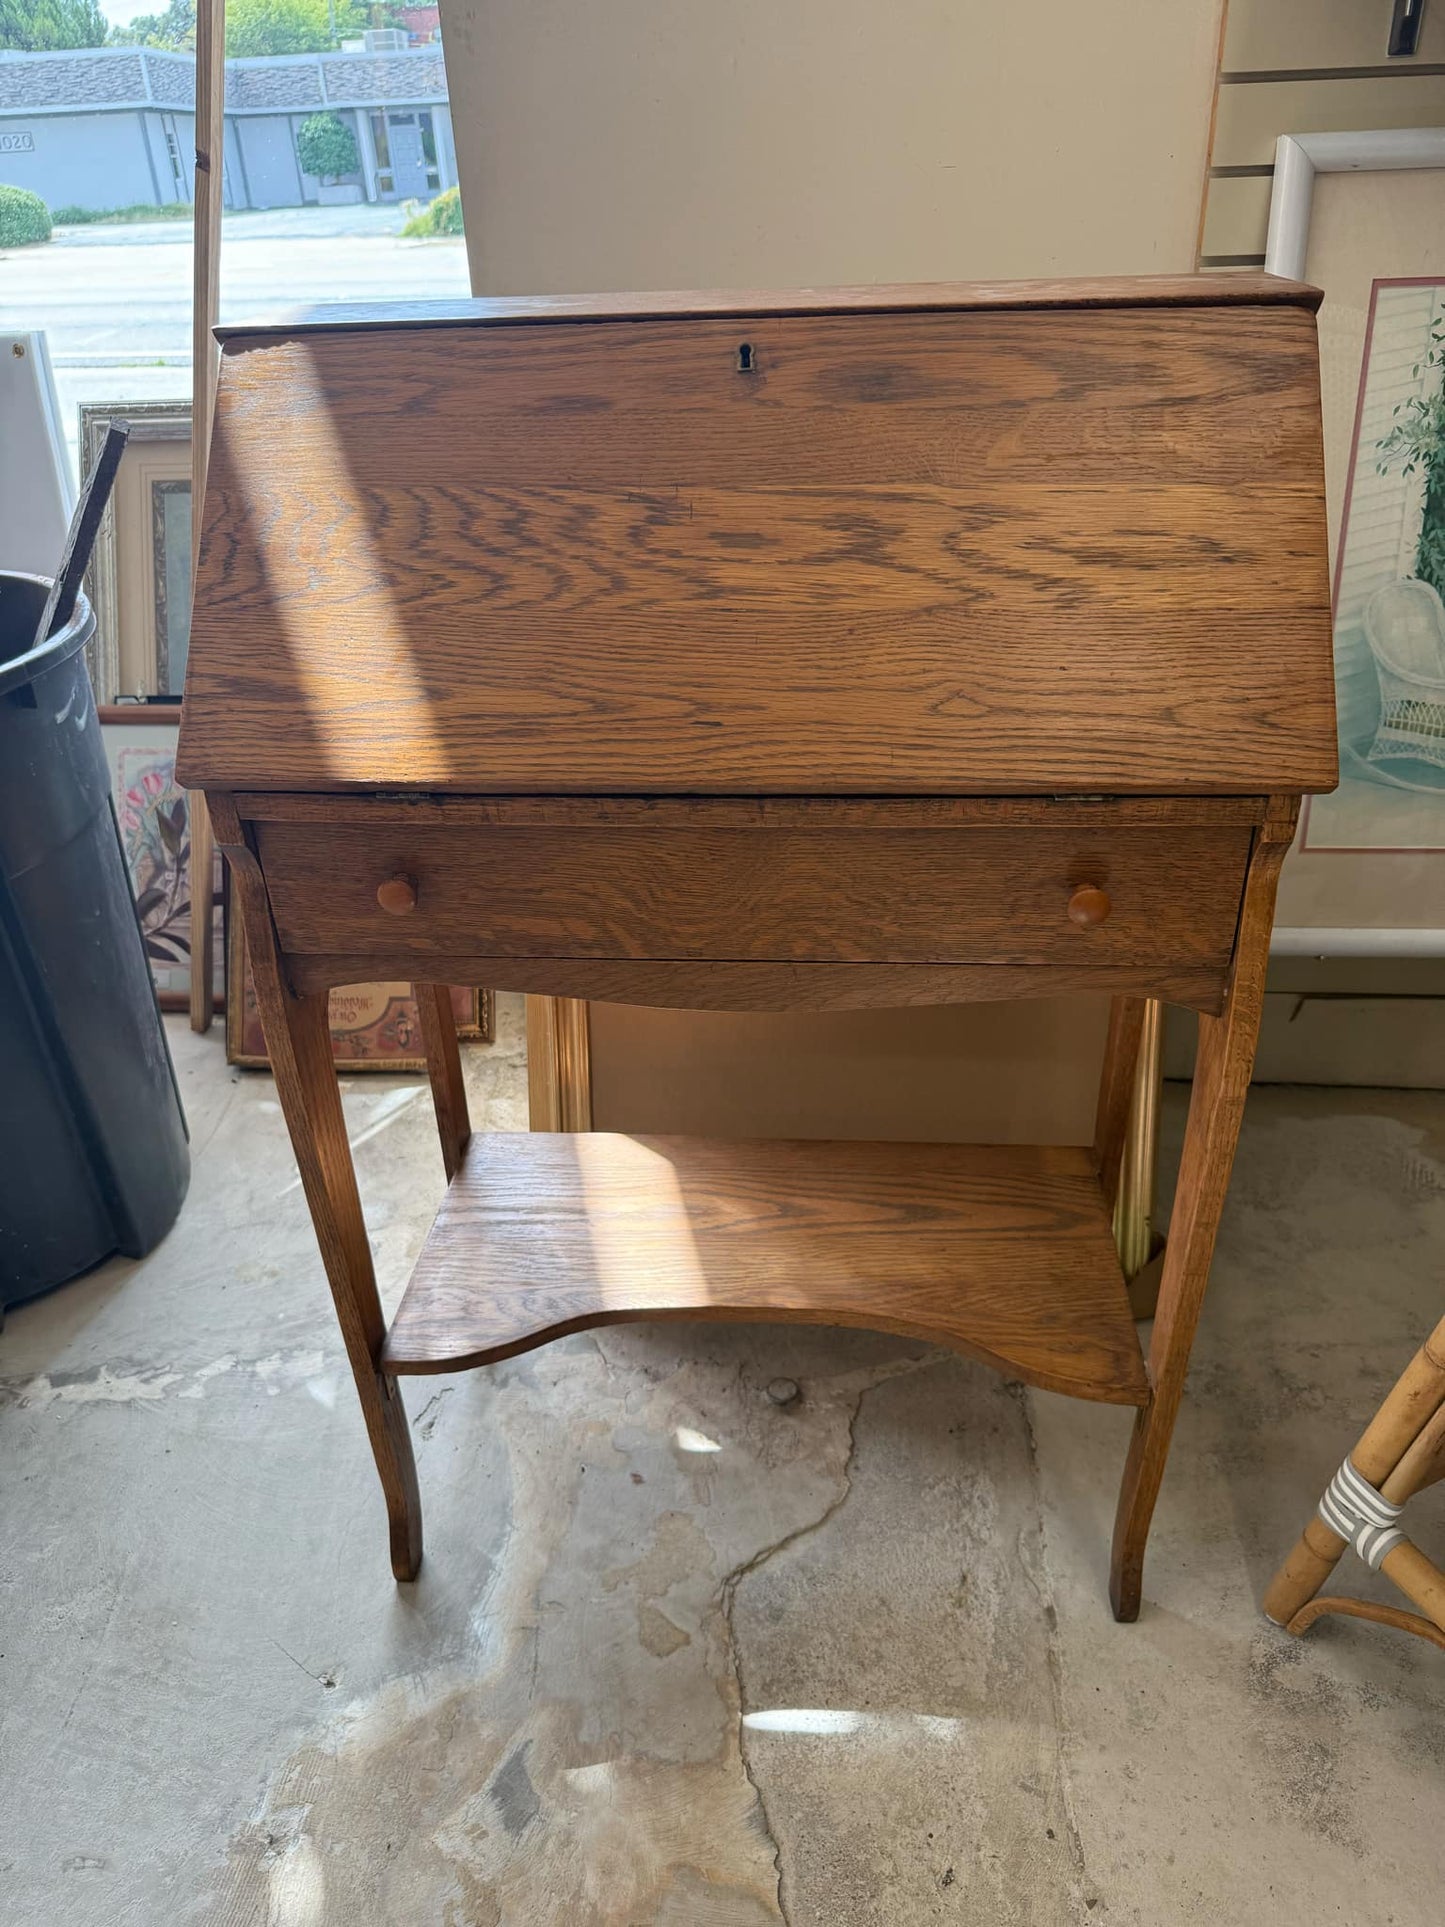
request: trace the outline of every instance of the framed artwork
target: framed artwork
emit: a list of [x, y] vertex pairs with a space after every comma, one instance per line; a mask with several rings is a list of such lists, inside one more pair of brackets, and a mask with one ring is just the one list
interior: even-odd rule
[[79, 449], [82, 472], [88, 471], [112, 419], [128, 421], [132, 429], [100, 531], [86, 581], [97, 619], [96, 635], [87, 657], [97, 703], [180, 695], [183, 687], [189, 628], [191, 552], [190, 518], [191, 408], [189, 401], [122, 402], [81, 404]]
[[158, 691], [177, 694], [184, 688], [191, 601], [191, 480], [150, 480], [154, 634]]
[[1319, 316], [1327, 505], [1331, 540], [1340, 785], [1331, 795], [1306, 799], [1298, 837], [1282, 873], [1273, 948], [1284, 955], [1445, 955], [1445, 129], [1406, 129], [1285, 137], [1278, 143], [1266, 265], [1272, 271], [1315, 282], [1325, 294]]
[[[330, 1000], [333, 1057], [338, 1069], [348, 1072], [417, 1073], [427, 1070], [419, 1018], [410, 983], [357, 984], [332, 990]], [[226, 1027], [227, 1062], [244, 1068], [269, 1069], [269, 1061], [240, 918], [227, 919], [229, 954], [227, 972]], [[492, 992], [476, 988], [452, 987], [453, 1008], [460, 1038], [490, 1042], [495, 1031]]]
[[[189, 1008], [192, 884], [187, 796], [176, 784], [174, 768], [179, 719], [179, 706], [127, 704], [100, 707], [99, 714], [111, 781], [116, 820], [136, 902], [144, 946], [162, 1009]], [[213, 865], [212, 890], [216, 967], [214, 991], [218, 999], [224, 998], [223, 913], [219, 855]]]
[[1341, 779], [1334, 794], [1311, 799], [1300, 839], [1301, 851], [1420, 851], [1445, 856], [1445, 465], [1445, 279], [1384, 278], [1373, 281], [1334, 570], [1335, 656]]

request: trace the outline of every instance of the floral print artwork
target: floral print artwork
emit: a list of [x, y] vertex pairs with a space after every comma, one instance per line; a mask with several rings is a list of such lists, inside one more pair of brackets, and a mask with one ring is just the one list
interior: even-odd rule
[[173, 747], [121, 747], [114, 761], [117, 822], [133, 887], [146, 953], [154, 968], [190, 968], [190, 845], [186, 797], [175, 781]]

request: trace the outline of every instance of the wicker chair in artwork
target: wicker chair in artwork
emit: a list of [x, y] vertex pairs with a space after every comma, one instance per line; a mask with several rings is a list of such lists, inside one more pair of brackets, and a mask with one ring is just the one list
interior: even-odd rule
[[1377, 762], [1399, 759], [1425, 761], [1445, 769], [1445, 605], [1432, 585], [1415, 578], [1401, 578], [1384, 585], [1369, 599], [1364, 612], [1364, 630], [1377, 668], [1382, 714], [1366, 760]]
[[[1399, 1523], [1407, 1501], [1445, 1476], [1445, 1322], [1444, 1318], [1414, 1356], [1330, 1484], [1296, 1546], [1273, 1579], [1264, 1599], [1264, 1614], [1292, 1634], [1301, 1634], [1321, 1616], [1333, 1612], [1372, 1620], [1418, 1634], [1445, 1650], [1445, 1574], [1405, 1534]], [[1350, 1546], [1372, 1569], [1381, 1570], [1420, 1612], [1342, 1595], [1320, 1595], [1320, 1589]]]

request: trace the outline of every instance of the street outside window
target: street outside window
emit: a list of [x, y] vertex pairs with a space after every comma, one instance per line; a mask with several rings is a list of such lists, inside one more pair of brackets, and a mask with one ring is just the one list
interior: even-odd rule
[[[66, 439], [78, 467], [81, 405], [182, 402], [191, 394], [191, 203], [194, 156], [194, 1], [48, 0], [45, 8], [0, 7], [0, 321], [8, 331], [44, 330]], [[438, 7], [338, 0], [228, 0], [220, 319], [229, 322], [325, 301], [407, 300], [465, 295], [468, 279]]]

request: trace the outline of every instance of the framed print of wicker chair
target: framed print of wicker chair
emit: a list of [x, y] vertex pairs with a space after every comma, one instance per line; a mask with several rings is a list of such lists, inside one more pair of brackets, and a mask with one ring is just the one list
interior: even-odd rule
[[[1445, 1650], [1445, 1573], [1406, 1536], [1399, 1523], [1407, 1501], [1445, 1476], [1445, 1322], [1443, 1318], [1414, 1356], [1330, 1484], [1296, 1546], [1273, 1579], [1263, 1602], [1266, 1616], [1292, 1634], [1303, 1634], [1320, 1616], [1332, 1613], [1363, 1618], [1415, 1633]], [[1342, 1595], [1322, 1595], [1320, 1589], [1350, 1546], [1373, 1569], [1382, 1571], [1420, 1612]]]
[[1384, 585], [1369, 599], [1364, 612], [1364, 629], [1380, 680], [1381, 716], [1367, 759], [1373, 762], [1401, 759], [1427, 761], [1445, 770], [1445, 605], [1432, 585], [1418, 579], [1402, 578]]

